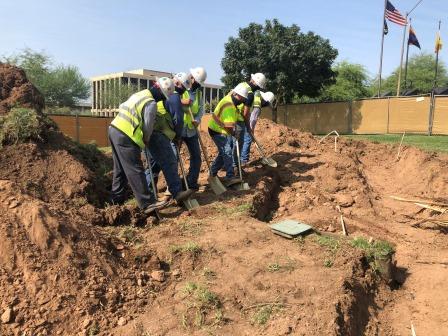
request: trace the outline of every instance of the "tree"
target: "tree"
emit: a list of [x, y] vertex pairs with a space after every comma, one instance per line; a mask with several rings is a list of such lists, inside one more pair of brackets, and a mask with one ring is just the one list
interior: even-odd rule
[[[407, 85], [408, 89], [416, 89], [421, 93], [430, 93], [434, 85], [435, 65], [435, 55], [428, 53], [421, 53], [411, 57], [408, 62]], [[382, 91], [392, 91], [395, 95], [397, 88], [399, 67], [397, 67], [390, 76], [386, 78], [382, 87]], [[439, 58], [438, 73], [438, 87], [448, 86], [448, 78], [446, 65]], [[401, 90], [404, 90], [404, 66], [401, 79]]]
[[289, 27], [280, 24], [278, 20], [266, 21], [264, 26], [256, 23], [250, 23], [248, 27], [239, 29], [238, 37], [230, 37], [225, 46], [225, 54], [221, 62], [225, 74], [222, 79], [227, 89], [231, 89], [240, 82], [248, 79], [251, 73], [260, 72], [264, 73], [268, 79], [268, 90], [273, 91], [276, 95], [278, 103], [283, 104], [291, 102], [295, 95], [305, 95], [311, 97], [316, 97], [324, 86], [331, 84], [334, 80], [334, 73], [330, 67], [337, 55], [337, 50], [330, 45], [329, 41], [311, 32], [305, 34], [300, 32], [300, 28], [294, 24]]
[[30, 49], [25, 49], [18, 54], [4, 58], [5, 62], [18, 66], [24, 69], [28, 78], [39, 90], [43, 95], [48, 106], [74, 106], [79, 100], [88, 98], [90, 93], [90, 84], [88, 80], [83, 77], [76, 66], [55, 65], [50, 57], [42, 52], [36, 52]]
[[346, 101], [368, 97], [372, 95], [371, 91], [369, 90], [370, 80], [369, 76], [365, 67], [359, 64], [350, 63], [346, 61], [342, 61], [332, 68], [336, 75], [336, 82], [322, 90], [322, 93], [318, 100], [321, 101]]

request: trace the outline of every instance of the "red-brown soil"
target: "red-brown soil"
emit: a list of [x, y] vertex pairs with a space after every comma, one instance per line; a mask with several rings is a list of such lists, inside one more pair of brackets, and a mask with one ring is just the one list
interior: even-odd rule
[[[336, 153], [331, 139], [319, 145], [318, 138], [262, 120], [258, 126], [259, 140], [279, 164], [277, 169], [262, 167], [258, 154], [254, 152], [251, 165], [246, 170], [246, 179], [253, 189], [249, 191], [230, 191], [218, 197], [207, 189], [195, 194], [201, 208], [190, 212], [173, 206], [162, 211], [164, 219], [155, 226], [153, 219], [144, 220], [133, 206], [105, 206], [107, 181], [97, 178], [111, 163], [99, 154], [97, 158], [56, 136], [46, 144], [24, 144], [0, 150], [0, 284], [0, 315], [9, 307], [13, 310], [11, 322], [0, 324], [0, 335], [18, 335], [25, 331], [34, 335], [403, 335], [410, 335], [411, 322], [419, 335], [446, 335], [448, 331], [446, 314], [448, 310], [447, 283], [447, 237], [443, 227], [415, 224], [420, 219], [437, 215], [427, 210], [422, 212], [415, 204], [393, 201], [389, 195], [447, 200], [448, 160], [446, 156], [425, 153], [413, 148], [405, 148], [399, 161], [395, 161], [397, 147], [339, 139]], [[388, 240], [396, 246], [397, 269], [392, 283], [386, 283], [369, 266], [363, 253], [349, 244], [354, 236]], [[302, 239], [290, 240], [272, 234], [267, 224], [285, 218], [301, 220], [333, 238], [334, 247], [323, 245], [315, 233]], [[349, 233], [349, 238], [341, 238], [339, 204]], [[216, 152], [206, 133], [203, 137], [212, 156]], [[206, 185], [206, 169], [201, 174], [201, 183]]]
[[5, 114], [13, 107], [19, 106], [23, 107], [34, 108], [37, 112], [41, 112], [44, 106], [44, 98], [32, 83], [28, 81], [24, 71], [18, 67], [7, 64], [0, 63], [0, 115]]

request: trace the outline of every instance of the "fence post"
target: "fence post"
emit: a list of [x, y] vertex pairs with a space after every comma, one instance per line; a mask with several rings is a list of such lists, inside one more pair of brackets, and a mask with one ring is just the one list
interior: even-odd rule
[[79, 114], [77, 110], [76, 109], [75, 116], [75, 122], [76, 136], [76, 140], [79, 144], [80, 142], [80, 129], [79, 118]]
[[349, 134], [353, 134], [353, 100], [352, 100], [348, 102], [348, 130]]
[[433, 122], [435, 106], [435, 95], [433, 90], [431, 93], [430, 100], [431, 98], [430, 105], [428, 120], [428, 136], [431, 136], [432, 134]]
[[387, 100], [388, 100], [387, 109], [387, 134], [389, 134], [390, 126], [389, 128], [390, 120], [390, 97], [388, 97]]
[[285, 105], [284, 118], [284, 125], [287, 126], [288, 126], [288, 104]]

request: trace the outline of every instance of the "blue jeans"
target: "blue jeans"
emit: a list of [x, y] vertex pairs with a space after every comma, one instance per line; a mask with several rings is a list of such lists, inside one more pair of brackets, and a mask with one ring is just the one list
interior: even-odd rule
[[253, 140], [250, 134], [247, 130], [244, 132], [242, 148], [241, 153], [241, 163], [244, 164], [248, 162], [249, 162], [251, 145], [253, 141]]
[[214, 160], [211, 166], [211, 176], [217, 176], [218, 171], [223, 167], [225, 168], [227, 178], [231, 178], [234, 177], [233, 160], [233, 137], [220, 134], [211, 135], [211, 137], [218, 149], [218, 155]]
[[[244, 139], [247, 133], [246, 128], [244, 121], [238, 121], [236, 124], [235, 131], [236, 135], [238, 138], [238, 140], [240, 155], [241, 162], [245, 162], [244, 161], [242, 157], [242, 154]], [[233, 167], [238, 167], [237, 162], [236, 140], [233, 137]]]
[[188, 184], [189, 188], [197, 189], [199, 188], [198, 181], [202, 161], [201, 158], [201, 153], [199, 144], [198, 135], [197, 134], [191, 137], [182, 137], [183, 143], [184, 141], [186, 145], [190, 154], [190, 165], [189, 170], [186, 177]]
[[[182, 189], [182, 184], [178, 172], [177, 158], [176, 157], [171, 146], [171, 141], [162, 132], [154, 131], [151, 136], [149, 143], [149, 151], [154, 161], [151, 164], [155, 178], [161, 170], [163, 173], [168, 186], [168, 189], [174, 198]], [[147, 179], [150, 177], [147, 174]]]

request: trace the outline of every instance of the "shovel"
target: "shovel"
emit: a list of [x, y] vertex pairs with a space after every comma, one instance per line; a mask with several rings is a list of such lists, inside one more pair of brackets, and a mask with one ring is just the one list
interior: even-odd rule
[[[192, 198], [189, 198], [185, 200], [184, 199], [183, 203], [188, 210], [191, 210], [199, 207], [200, 206], [197, 200]], [[178, 147], [176, 146], [179, 162], [185, 185], [186, 189], [188, 190], [189, 188], [188, 183], [186, 177], [184, 166], [183, 164], [181, 155]]]
[[[157, 191], [155, 183], [151, 165], [151, 161], [148, 154], [146, 147], [144, 150], [149, 172], [150, 174], [151, 183], [156, 203], [158, 200]], [[160, 221], [161, 219], [160, 215], [157, 209], [156, 208], [153, 212], [155, 213], [157, 219]]]
[[[208, 182], [213, 191], [216, 195], [220, 195], [227, 191], [226, 187], [224, 186], [217, 176], [212, 176], [211, 174], [211, 170], [209, 158], [207, 153], [206, 148], [201, 138], [200, 132], [197, 127], [197, 126], [193, 124], [195, 128], [198, 135], [198, 137], [201, 149], [208, 168], [209, 173]], [[192, 113], [191, 109], [189, 109], [189, 114], [193, 121], [194, 117]]]
[[261, 146], [255, 137], [252, 131], [248, 130], [250, 135], [254, 141], [257, 149], [262, 157], [262, 163], [271, 167], [276, 168], [278, 165], [276, 161], [270, 157], [267, 157], [264, 152]]
[[244, 182], [242, 177], [242, 173], [240, 157], [239, 143], [237, 138], [235, 138], [236, 147], [237, 153], [237, 157], [239, 173], [240, 183], [236, 185], [236, 189], [242, 191], [250, 190], [248, 183]]

